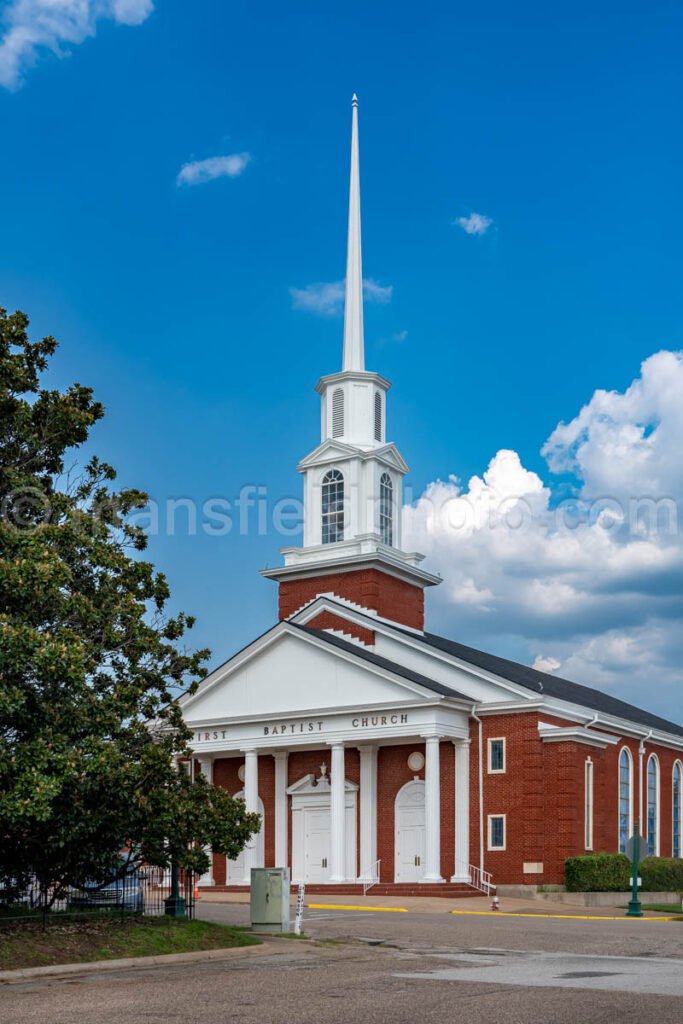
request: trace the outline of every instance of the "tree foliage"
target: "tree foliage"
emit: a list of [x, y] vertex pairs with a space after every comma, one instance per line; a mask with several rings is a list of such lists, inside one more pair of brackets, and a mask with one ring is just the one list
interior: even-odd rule
[[187, 751], [188, 736], [176, 697], [182, 688], [195, 689], [209, 652], [184, 650], [180, 643], [194, 620], [184, 614], [168, 615], [169, 587], [166, 578], [141, 556], [147, 544], [143, 531], [127, 522], [131, 513], [144, 507], [148, 496], [135, 489], [113, 490], [114, 469], [94, 456], [75, 474], [66, 464], [105, 412], [90, 388], [75, 383], [65, 391], [43, 387], [42, 379], [57, 345], [52, 337], [30, 342], [26, 315], [0, 310], [0, 877], [20, 879], [34, 872], [43, 885], [66, 885], [100, 877], [116, 863], [119, 850], [128, 843], [135, 859], [166, 866], [172, 857], [187, 869], [206, 870], [205, 845], [234, 858], [257, 829], [259, 819], [222, 791], [176, 767], [173, 756]]

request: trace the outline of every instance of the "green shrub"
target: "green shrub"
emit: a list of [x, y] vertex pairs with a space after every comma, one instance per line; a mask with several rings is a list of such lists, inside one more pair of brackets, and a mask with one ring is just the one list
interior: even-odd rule
[[628, 858], [623, 854], [598, 853], [568, 858], [565, 862], [565, 882], [567, 890], [571, 892], [623, 892], [629, 890], [629, 879], [631, 875], [631, 864]]
[[683, 891], [683, 859], [677, 858], [655, 857], [646, 857], [639, 863], [639, 874], [642, 879], [642, 891], [648, 892]]

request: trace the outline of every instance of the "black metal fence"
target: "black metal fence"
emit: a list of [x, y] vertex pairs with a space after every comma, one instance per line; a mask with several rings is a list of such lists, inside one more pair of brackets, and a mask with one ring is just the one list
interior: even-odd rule
[[[104, 883], [89, 881], [78, 887], [41, 889], [34, 878], [25, 888], [20, 889], [10, 885], [0, 888], [0, 925], [41, 922], [44, 928], [54, 923], [116, 915], [122, 919], [136, 915], [161, 916], [167, 912], [166, 902], [171, 895], [171, 871], [152, 866], [143, 866]], [[184, 903], [184, 916], [194, 918], [196, 883], [193, 874], [180, 871], [178, 881], [178, 895]]]

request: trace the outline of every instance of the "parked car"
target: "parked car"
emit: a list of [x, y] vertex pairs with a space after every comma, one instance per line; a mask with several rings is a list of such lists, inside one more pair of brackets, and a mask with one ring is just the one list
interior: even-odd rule
[[70, 891], [67, 901], [67, 910], [105, 908], [113, 908], [130, 912], [143, 913], [145, 904], [143, 883], [146, 879], [145, 873], [137, 869], [131, 869], [109, 881], [99, 881], [89, 880], [82, 886]]

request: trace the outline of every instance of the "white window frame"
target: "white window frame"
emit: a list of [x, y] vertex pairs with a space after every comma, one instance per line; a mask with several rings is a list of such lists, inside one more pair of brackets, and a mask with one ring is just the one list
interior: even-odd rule
[[629, 789], [628, 825], [626, 841], [633, 835], [634, 827], [634, 762], [633, 755], [629, 747], [625, 745], [620, 748], [617, 764], [617, 848], [621, 853], [621, 762], [623, 753], [626, 752], [629, 771], [628, 791]]
[[649, 821], [650, 799], [649, 786], [650, 764], [654, 763], [656, 767], [655, 776], [656, 783], [655, 804], [655, 840], [653, 856], [659, 857], [661, 853], [661, 768], [659, 757], [653, 751], [647, 759], [645, 771], [645, 815], [646, 819], [645, 838], [647, 854], [649, 857]]
[[592, 851], [594, 847], [594, 764], [589, 756], [585, 761], [584, 776], [584, 846], [587, 851]]
[[[497, 813], [487, 814], [487, 848], [489, 852], [498, 852], [506, 850], [507, 834], [507, 829], [506, 814]], [[503, 823], [503, 845], [499, 846], [492, 846], [492, 819], [502, 819]]]
[[[505, 774], [507, 767], [506, 737], [492, 737], [487, 739], [487, 770], [488, 774]], [[503, 767], [500, 769], [496, 769], [492, 768], [492, 744], [495, 742], [501, 742], [503, 751]]]
[[679, 854], [677, 859], [683, 858], [683, 763], [679, 757], [674, 761], [671, 778], [672, 782], [671, 790], [672, 792], [672, 851], [671, 849], [672, 858], [675, 856], [674, 851], [674, 824], [675, 802], [675, 793], [674, 780], [677, 767], [680, 769], [679, 814]]

